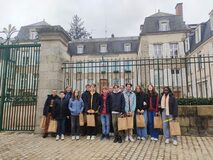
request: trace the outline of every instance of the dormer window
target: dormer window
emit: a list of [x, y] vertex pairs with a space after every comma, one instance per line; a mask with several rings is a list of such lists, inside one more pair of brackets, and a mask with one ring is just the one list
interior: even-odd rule
[[131, 43], [125, 43], [124, 46], [124, 51], [126, 52], [130, 52], [131, 50]]
[[102, 53], [106, 53], [107, 51], [107, 44], [101, 44], [100, 47], [100, 52]]
[[198, 43], [201, 41], [201, 26], [199, 25], [195, 30], [195, 42]]
[[159, 31], [169, 31], [170, 30], [169, 21], [170, 20], [160, 20], [159, 23]]
[[29, 38], [30, 40], [34, 40], [38, 38], [38, 32], [37, 34], [36, 30], [32, 29], [34, 30], [30, 30], [30, 37]]
[[84, 50], [84, 46], [80, 44], [80, 45], [77, 46], [77, 52], [78, 54], [82, 54]]
[[189, 38], [188, 36], [185, 40], [185, 52], [188, 52], [190, 49], [190, 43]]

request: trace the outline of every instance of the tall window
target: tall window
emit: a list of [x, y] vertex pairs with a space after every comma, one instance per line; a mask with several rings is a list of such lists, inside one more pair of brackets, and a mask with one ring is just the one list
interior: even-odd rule
[[107, 62], [100, 62], [101, 73], [102, 72], [106, 72], [107, 70]]
[[77, 62], [76, 65], [76, 72], [79, 73], [82, 71], [81, 64], [81, 62]]
[[170, 43], [170, 54], [171, 58], [179, 57], [178, 56], [178, 43]]
[[125, 43], [124, 46], [124, 51], [126, 52], [130, 52], [131, 50], [131, 43]]
[[29, 57], [28, 56], [24, 56], [23, 59], [23, 65], [28, 65], [29, 63]]
[[154, 46], [154, 57], [157, 58], [161, 58], [162, 56], [162, 45], [160, 44], [156, 44], [152, 45]]
[[126, 60], [128, 61], [124, 61], [124, 71], [131, 71], [132, 69], [132, 64], [133, 66], [132, 61]]
[[155, 69], [154, 72], [154, 84], [157, 85], [159, 84], [163, 84], [163, 70], [161, 69], [157, 70], [159, 69]]
[[77, 52], [78, 54], [82, 54], [84, 51], [84, 46], [82, 45], [78, 45], [77, 48]]
[[30, 30], [30, 35], [29, 39], [32, 40], [34, 40], [38, 38], [38, 33], [34, 30]]
[[170, 29], [169, 25], [169, 21], [167, 20], [160, 20], [159, 23], [159, 31], [169, 31]]
[[119, 66], [120, 68], [119, 63], [118, 61], [114, 61], [113, 63], [112, 61], [112, 72], [119, 71]]
[[188, 36], [185, 40], [185, 52], [188, 52], [190, 49], [190, 43], [189, 38]]
[[199, 25], [195, 30], [195, 42], [198, 43], [201, 41], [201, 26]]
[[106, 53], [107, 51], [107, 44], [101, 44], [100, 47], [100, 52], [102, 53]]
[[199, 70], [203, 68], [204, 68], [203, 60], [202, 55], [198, 55], [198, 68]]

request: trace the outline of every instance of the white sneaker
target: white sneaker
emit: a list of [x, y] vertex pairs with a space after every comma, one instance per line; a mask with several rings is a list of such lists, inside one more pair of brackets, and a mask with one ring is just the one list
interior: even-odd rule
[[177, 140], [173, 140], [173, 145], [177, 146], [178, 142], [177, 144]]
[[155, 138], [152, 140], [157, 141], [158, 141], [158, 138]]
[[61, 140], [64, 140], [64, 135], [62, 133], [61, 138]]
[[141, 136], [140, 138], [138, 135], [137, 140], [141, 140]]
[[129, 140], [132, 142], [134, 142], [135, 141], [133, 137], [131, 136], [129, 136]]
[[170, 143], [170, 139], [166, 139], [165, 142], [165, 144], [169, 144]]
[[74, 136], [72, 136], [72, 140], [75, 140], [76, 137]]
[[143, 141], [147, 139], [145, 137], [141, 137], [141, 141], [142, 139]]
[[91, 140], [95, 140], [95, 136], [91, 136]]
[[58, 134], [56, 137], [56, 141], [58, 141], [60, 137], [59, 136]]
[[87, 140], [90, 140], [92, 138], [89, 136], [87, 136]]
[[76, 140], [79, 140], [81, 138], [78, 136], [76, 136]]
[[151, 141], [154, 141], [155, 138], [153, 137], [151, 137]]
[[128, 142], [129, 141], [129, 137], [127, 136], [126, 135], [125, 141]]

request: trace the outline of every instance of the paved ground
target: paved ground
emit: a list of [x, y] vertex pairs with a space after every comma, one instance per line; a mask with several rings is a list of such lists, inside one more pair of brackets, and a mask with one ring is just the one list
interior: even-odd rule
[[140, 159], [159, 160], [164, 159], [168, 160], [172, 159], [187, 159], [193, 160], [197, 159], [208, 160], [213, 160], [213, 137], [200, 137], [186, 136], [178, 137], [179, 145], [174, 147], [172, 144], [166, 145], [165, 146], [164, 141], [161, 136], [159, 142], [153, 142], [149, 140], [145, 141], [137, 141], [133, 143], [129, 142], [125, 142], [121, 144], [114, 144], [111, 140], [109, 141], [105, 140], [100, 142], [99, 137], [93, 141], [89, 141], [84, 137], [78, 141], [72, 141], [70, 137], [65, 137], [65, 140], [56, 142], [54, 138], [49, 137], [44, 139], [39, 135], [30, 134], [22, 133], [12, 133], [4, 132], [0, 134], [0, 160], [20, 159], [41, 160], [46, 159], [53, 160], [51, 159], [60, 160], [66, 159], [73, 160], [77, 159], [82, 160], [92, 160], [115, 159]]

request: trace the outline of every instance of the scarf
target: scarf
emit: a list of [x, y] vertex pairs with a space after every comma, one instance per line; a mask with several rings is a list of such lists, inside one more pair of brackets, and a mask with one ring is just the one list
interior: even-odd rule
[[161, 102], [161, 108], [166, 109], [166, 115], [169, 116], [169, 93], [166, 97], [165, 93], [162, 97]]

